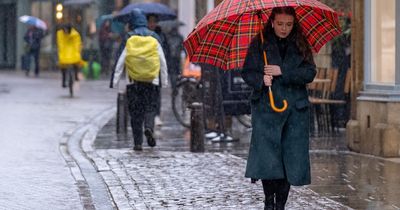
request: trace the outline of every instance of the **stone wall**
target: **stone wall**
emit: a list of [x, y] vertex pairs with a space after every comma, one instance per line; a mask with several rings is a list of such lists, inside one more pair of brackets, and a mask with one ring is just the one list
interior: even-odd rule
[[362, 153], [385, 157], [400, 157], [400, 118], [398, 118], [398, 114], [400, 111], [400, 103], [388, 102], [364, 101], [358, 101], [357, 106], [357, 120], [351, 120], [347, 125], [347, 135], [348, 145], [351, 150]]

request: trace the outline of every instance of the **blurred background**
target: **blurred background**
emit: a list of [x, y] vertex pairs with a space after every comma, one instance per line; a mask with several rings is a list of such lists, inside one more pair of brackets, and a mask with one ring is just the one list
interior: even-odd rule
[[[47, 23], [49, 34], [42, 41], [42, 46], [40, 58], [41, 70], [50, 70], [55, 69], [56, 61], [54, 56], [56, 51], [55, 46], [55, 36], [56, 26], [61, 23], [68, 22], [72, 23], [81, 35], [84, 43], [84, 50], [98, 50], [99, 48], [97, 32], [98, 34], [101, 23], [101, 19], [108, 15], [115, 15], [125, 6], [132, 3], [149, 2], [158, 2], [166, 5], [176, 12], [178, 20], [184, 24], [178, 28], [181, 34], [184, 38], [192, 31], [197, 22], [209, 11], [221, 2], [221, 0], [126, 0], [0, 0], [0, 69], [18, 69], [21, 63], [20, 55], [24, 52], [24, 44], [23, 37], [28, 25], [18, 22], [18, 17], [25, 15], [29, 15], [37, 17], [43, 20]], [[344, 15], [351, 14], [351, 5], [350, 1], [342, 0], [338, 1], [334, 0], [324, 0], [323, 2], [336, 9]], [[328, 45], [325, 49], [321, 50], [317, 62], [322, 65], [330, 66], [330, 48]]]

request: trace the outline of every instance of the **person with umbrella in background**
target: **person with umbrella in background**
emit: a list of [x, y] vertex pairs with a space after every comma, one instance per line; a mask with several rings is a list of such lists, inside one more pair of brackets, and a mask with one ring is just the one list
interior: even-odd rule
[[[148, 14], [150, 15], [146, 15], [148, 23], [148, 28], [156, 33], [160, 38], [162, 48], [167, 62], [168, 70], [169, 70], [168, 75], [170, 75], [172, 69], [170, 68], [171, 64], [170, 55], [170, 49], [167, 38], [161, 27], [158, 25], [159, 19], [157, 15], [153, 14]], [[158, 97], [156, 115], [155, 120], [155, 124], [159, 126], [162, 125], [162, 121], [160, 117], [161, 111], [161, 93], [160, 91], [160, 96]]]
[[[309, 147], [309, 105], [306, 84], [312, 82], [316, 74], [316, 68], [311, 49], [303, 34], [296, 18], [296, 13], [293, 7], [277, 7], [273, 9], [262, 35], [253, 40], [248, 50], [242, 72], [242, 76], [246, 83], [253, 88], [253, 93], [251, 98], [253, 127], [251, 143], [245, 176], [254, 179], [261, 179], [265, 195], [265, 209], [284, 209], [291, 185], [306, 185], [311, 183], [310, 172]], [[290, 106], [284, 113], [274, 112], [268, 104], [268, 89], [273, 83], [275, 95], [281, 95], [289, 101]], [[266, 51], [269, 65], [264, 63], [263, 51]]]
[[187, 51], [191, 61], [197, 63], [206, 63], [220, 67], [225, 70], [242, 69], [242, 78], [253, 90], [250, 100], [252, 116], [252, 133], [245, 175], [254, 183], [258, 180], [262, 180], [265, 197], [265, 209], [284, 209], [291, 185], [299, 186], [310, 184], [309, 135], [309, 103], [306, 84], [312, 82], [316, 73], [316, 67], [313, 60], [312, 52], [317, 52], [330, 40], [341, 33], [340, 26], [337, 13], [327, 6], [316, 0], [224, 0], [200, 21], [184, 42], [184, 46]]
[[99, 40], [101, 67], [103, 69], [103, 73], [107, 75], [110, 73], [111, 68], [110, 64], [113, 51], [114, 37], [114, 35], [111, 29], [111, 20], [106, 20], [101, 24], [100, 28], [99, 35], [98, 41]]
[[118, 59], [113, 76], [113, 88], [117, 85], [124, 69], [127, 73], [127, 78], [130, 82], [127, 86], [127, 96], [129, 113], [131, 117], [131, 124], [134, 142], [134, 151], [142, 151], [143, 135], [143, 126], [144, 128], [144, 135], [146, 136], [148, 145], [152, 147], [156, 146], [156, 141], [154, 137], [154, 120], [158, 102], [160, 95], [160, 85], [168, 86], [168, 76], [166, 60], [157, 34], [147, 28], [147, 21], [145, 16], [138, 8], [131, 11], [129, 24], [130, 30], [128, 34], [130, 37], [124, 45], [123, 50]]
[[161, 27], [163, 32], [164, 32], [168, 45], [169, 51], [169, 62], [167, 62], [169, 71], [168, 73], [172, 89], [175, 89], [178, 77], [181, 72], [182, 65], [181, 64], [181, 58], [183, 50], [183, 42], [184, 38], [183, 37], [179, 32], [179, 27], [183, 25], [183, 23], [177, 20], [171, 20], [167, 21], [160, 21], [158, 25]]
[[27, 30], [24, 36], [24, 40], [26, 44], [25, 47], [25, 55], [23, 55], [22, 64], [22, 68], [25, 72], [26, 76], [29, 76], [31, 57], [33, 57], [35, 66], [34, 73], [37, 78], [40, 72], [40, 67], [39, 58], [41, 46], [41, 42], [43, 38], [47, 35], [47, 25], [41, 20], [35, 17], [31, 16], [26, 16], [26, 15], [19, 18], [20, 21], [29, 25]]

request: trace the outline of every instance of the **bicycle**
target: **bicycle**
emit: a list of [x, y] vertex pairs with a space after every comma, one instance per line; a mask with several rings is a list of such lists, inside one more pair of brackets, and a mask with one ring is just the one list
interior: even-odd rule
[[[194, 102], [202, 102], [202, 97], [200, 89], [201, 87], [200, 79], [201, 75], [201, 67], [197, 65], [191, 64], [187, 58], [184, 66], [182, 73], [178, 78], [177, 84], [172, 93], [172, 109], [175, 117], [180, 124], [186, 128], [190, 128], [190, 105]], [[248, 128], [252, 128], [251, 121], [251, 116], [252, 115], [248, 114], [241, 115], [235, 116], [239, 123]]]
[[190, 106], [193, 102], [197, 102], [201, 101], [201, 92], [199, 91], [200, 85], [199, 78], [194, 77], [190, 76], [180, 76], [176, 86], [172, 92], [172, 109], [175, 116], [178, 122], [183, 126], [189, 128], [190, 126]]
[[78, 64], [70, 64], [66, 65], [62, 65], [61, 71], [66, 71], [65, 74], [67, 84], [70, 96], [72, 99], [74, 96], [74, 92], [75, 92], [74, 88], [74, 84], [77, 76], [78, 70]]

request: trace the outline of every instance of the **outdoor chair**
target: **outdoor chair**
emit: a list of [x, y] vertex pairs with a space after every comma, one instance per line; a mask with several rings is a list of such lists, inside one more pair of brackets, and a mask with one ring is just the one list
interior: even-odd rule
[[[331, 133], [335, 133], [338, 129], [338, 125], [339, 125], [337, 117], [335, 113], [335, 107], [339, 106], [346, 105], [348, 100], [343, 100], [333, 99], [333, 93], [335, 92], [338, 79], [338, 69], [317, 68], [317, 74], [313, 82], [308, 85], [309, 97], [311, 105], [311, 114], [310, 129], [314, 134], [316, 130], [319, 135], [330, 135]], [[349, 70], [346, 75], [345, 80], [345, 88], [344, 93], [348, 96], [349, 90], [351, 77], [347, 75], [351, 75], [351, 71]]]

